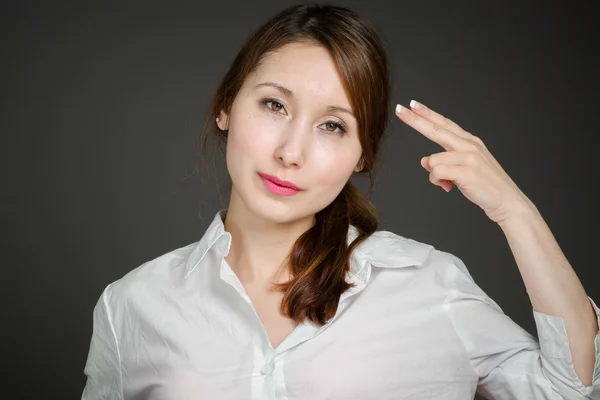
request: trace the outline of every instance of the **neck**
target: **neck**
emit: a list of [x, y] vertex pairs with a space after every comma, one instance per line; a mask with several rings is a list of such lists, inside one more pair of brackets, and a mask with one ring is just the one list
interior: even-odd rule
[[226, 260], [243, 284], [260, 285], [285, 282], [290, 278], [286, 259], [290, 253], [293, 245], [299, 236], [311, 227], [314, 219], [312, 215], [296, 221], [281, 223], [269, 220], [250, 211], [239, 197], [233, 191], [224, 222], [225, 230], [231, 234], [232, 238], [231, 246]]

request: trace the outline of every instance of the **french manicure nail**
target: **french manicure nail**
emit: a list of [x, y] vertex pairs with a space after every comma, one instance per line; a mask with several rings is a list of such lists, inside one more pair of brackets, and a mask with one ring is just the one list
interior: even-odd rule
[[422, 104], [415, 101], [416, 100], [411, 100], [410, 105], [410, 107], [416, 110], [419, 110], [423, 108]]
[[402, 115], [408, 115], [408, 110], [404, 107], [399, 104], [396, 107], [396, 112]]

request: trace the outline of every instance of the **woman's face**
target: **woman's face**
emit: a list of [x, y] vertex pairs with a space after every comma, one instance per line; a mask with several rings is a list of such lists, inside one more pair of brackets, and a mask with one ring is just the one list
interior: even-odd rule
[[[266, 57], [258, 69], [248, 77], [234, 100], [230, 114], [220, 113], [219, 128], [229, 130], [226, 151], [226, 163], [233, 184], [232, 193], [248, 210], [257, 216], [279, 223], [291, 222], [310, 217], [330, 204], [341, 191], [353, 172], [357, 170], [361, 152], [356, 120], [335, 64], [327, 50], [314, 44], [294, 43], [283, 47]], [[271, 177], [291, 182], [301, 190], [294, 190], [272, 183]]]

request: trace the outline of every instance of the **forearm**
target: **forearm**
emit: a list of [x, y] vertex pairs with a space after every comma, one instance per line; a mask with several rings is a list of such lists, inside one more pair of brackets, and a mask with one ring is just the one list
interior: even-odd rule
[[549, 228], [536, 208], [530, 201], [519, 206], [517, 211], [511, 216], [499, 223], [507, 239], [523, 279], [534, 310], [541, 313], [562, 318], [565, 323], [574, 369], [585, 386], [591, 385], [595, 358], [594, 340], [599, 328], [593, 308], [579, 279], [563, 253]]

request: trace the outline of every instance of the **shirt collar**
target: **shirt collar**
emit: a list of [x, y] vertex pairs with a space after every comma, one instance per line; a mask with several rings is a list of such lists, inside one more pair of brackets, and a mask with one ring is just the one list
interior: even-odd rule
[[[369, 237], [354, 250], [350, 262], [350, 274], [364, 284], [368, 281], [372, 266], [383, 268], [402, 268], [412, 266], [421, 266], [433, 248], [432, 246], [385, 231], [377, 231]], [[224, 258], [228, 255], [231, 244], [231, 234], [225, 231], [223, 220], [227, 209], [219, 210], [205, 233], [188, 257], [185, 266], [185, 277], [186, 279], [201, 262], [210, 249], [214, 248], [216, 252]], [[348, 243], [352, 242], [357, 236], [357, 229], [351, 225], [348, 234]]]
[[191, 273], [201, 262], [209, 250], [214, 247], [217, 252], [224, 258], [228, 255], [231, 243], [231, 234], [225, 231], [223, 220], [226, 213], [226, 209], [218, 211], [205, 233], [188, 257], [186, 261], [185, 270], [185, 278], [187, 278]]

